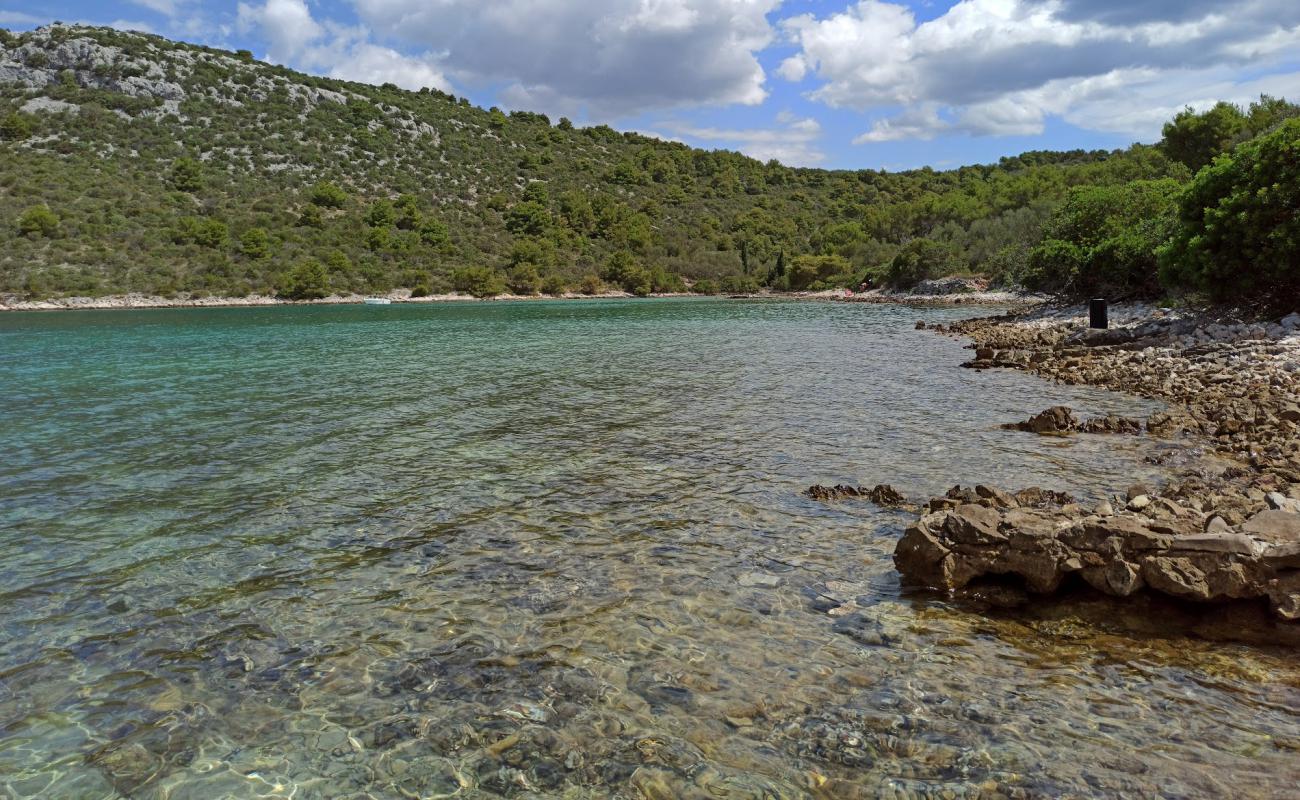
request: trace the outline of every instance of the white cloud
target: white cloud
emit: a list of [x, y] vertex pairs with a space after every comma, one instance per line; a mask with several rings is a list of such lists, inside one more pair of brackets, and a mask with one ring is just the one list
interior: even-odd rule
[[766, 97], [765, 74], [755, 55], [773, 41], [774, 33], [765, 16], [780, 5], [780, 0], [557, 0], [544, 3], [528, 0], [353, 0], [360, 19], [379, 34], [441, 54], [440, 67], [459, 81], [482, 85], [506, 83], [502, 101], [516, 107], [606, 118], [653, 109], [710, 104], [760, 104]]
[[178, 0], [130, 0], [134, 5], [138, 5], [166, 16], [170, 17], [175, 15], [178, 9]]
[[801, 49], [777, 70], [785, 79], [799, 81], [811, 74], [821, 81], [810, 96], [832, 106], [868, 110], [902, 107], [896, 116], [878, 121], [855, 141], [874, 142], [905, 138], [930, 138], [944, 132], [977, 135], [1030, 135], [1043, 132], [1048, 116], [1060, 116], [1081, 127], [1147, 136], [1160, 129], [1156, 121], [1202, 93], [1195, 81], [1212, 84], [1222, 99], [1246, 99], [1260, 79], [1239, 77], [1248, 67], [1252, 76], [1272, 75], [1266, 83], [1290, 88], [1294, 97], [1300, 74], [1285, 72], [1300, 43], [1300, 4], [1292, 0], [1246, 0], [1227, 10], [1221, 4], [1199, 0], [963, 0], [932, 20], [918, 21], [910, 9], [898, 2], [863, 0], [823, 19], [804, 14], [785, 21], [782, 29]]
[[17, 12], [4, 10], [0, 10], [0, 25], [12, 25], [16, 26], [39, 25], [48, 23], [49, 19], [21, 12]]
[[325, 30], [313, 18], [304, 0], [267, 0], [260, 6], [240, 2], [237, 7], [237, 19], [242, 31], [257, 28], [270, 44], [268, 59], [280, 62], [293, 62], [301, 58], [312, 45], [324, 36]]
[[450, 90], [450, 85], [441, 73], [425, 61], [405, 56], [392, 49], [364, 42], [356, 42], [349, 47], [345, 58], [330, 70], [330, 76], [365, 83], [375, 84], [390, 83], [410, 89], [428, 87]]
[[798, 117], [788, 112], [782, 112], [776, 116], [780, 127], [770, 128], [732, 129], [696, 126], [681, 122], [664, 122], [659, 125], [683, 137], [715, 145], [730, 147], [754, 158], [765, 161], [773, 159], [790, 166], [811, 166], [822, 162], [826, 155], [815, 146], [821, 135], [821, 126], [815, 119]]
[[904, 112], [896, 116], [876, 121], [870, 130], [853, 139], [853, 144], [859, 144], [903, 140], [929, 140], [951, 128], [952, 124], [939, 116], [937, 105], [927, 104]]
[[410, 89], [428, 87], [449, 90], [450, 85], [432, 57], [413, 57], [373, 43], [367, 29], [316, 21], [304, 0], [266, 0], [260, 5], [238, 3], [237, 26], [242, 32], [257, 30], [269, 45], [268, 60], [326, 73], [332, 77], [374, 84], [389, 82]]
[[124, 31], [147, 33], [156, 33], [156, 31], [149, 23], [132, 20], [118, 19], [110, 22], [106, 23], [108, 27]]

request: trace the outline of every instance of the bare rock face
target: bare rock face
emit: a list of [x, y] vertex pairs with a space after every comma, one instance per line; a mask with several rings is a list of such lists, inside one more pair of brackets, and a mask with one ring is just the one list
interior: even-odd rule
[[1259, 512], [1241, 524], [1228, 527], [1220, 516], [1210, 519], [1167, 498], [1147, 496], [1141, 512], [1104, 515], [1085, 512], [1075, 504], [1027, 507], [1010, 494], [982, 487], [974, 502], [932, 501], [930, 513], [908, 528], [895, 550], [895, 564], [907, 582], [954, 591], [984, 576], [1018, 575], [1032, 593], [1054, 593], [1068, 576], [1075, 574], [1102, 593], [1124, 598], [1144, 589], [1191, 601], [1216, 602], [1262, 598], [1283, 620], [1300, 621], [1300, 513], [1272, 509]]

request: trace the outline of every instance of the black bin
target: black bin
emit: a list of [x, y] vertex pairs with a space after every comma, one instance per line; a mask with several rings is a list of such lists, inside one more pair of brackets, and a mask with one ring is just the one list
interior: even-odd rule
[[1090, 328], [1099, 329], [1108, 329], [1108, 302], [1104, 299], [1091, 299], [1089, 307]]

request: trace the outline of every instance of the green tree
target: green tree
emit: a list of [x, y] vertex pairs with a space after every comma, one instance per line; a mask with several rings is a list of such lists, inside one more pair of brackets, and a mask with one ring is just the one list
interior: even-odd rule
[[309, 258], [299, 262], [290, 270], [282, 276], [278, 293], [282, 297], [295, 300], [320, 299], [329, 295], [329, 278], [325, 267], [317, 260]]
[[434, 247], [440, 247], [446, 244], [449, 240], [450, 234], [447, 226], [438, 220], [430, 219], [426, 219], [420, 227], [419, 234], [421, 242], [426, 245]]
[[32, 237], [40, 236], [46, 238], [54, 238], [60, 226], [60, 221], [57, 215], [47, 206], [42, 204], [30, 207], [21, 214], [18, 220], [18, 230], [20, 235]]
[[173, 163], [170, 175], [170, 183], [176, 190], [189, 193], [199, 192], [203, 187], [203, 167], [197, 160], [190, 158], [178, 158]]
[[1241, 145], [1197, 174], [1178, 200], [1176, 220], [1171, 240], [1160, 252], [1161, 276], [1166, 285], [1192, 287], [1221, 298], [1270, 294], [1275, 300], [1300, 297], [1300, 119], [1292, 118], [1266, 134]]
[[225, 246], [229, 238], [228, 227], [224, 222], [213, 219], [203, 220], [194, 230], [194, 242], [206, 248], [217, 248]]
[[543, 278], [541, 284], [541, 292], [548, 295], [555, 296], [563, 295], [568, 289], [567, 283], [563, 277], [557, 274], [552, 273]]
[[297, 223], [298, 227], [306, 227], [318, 229], [323, 229], [325, 226], [325, 220], [320, 206], [313, 204], [308, 204], [303, 209]]
[[1269, 132], [1287, 120], [1300, 116], [1300, 106], [1281, 98], [1277, 98], [1267, 95], [1261, 95], [1258, 101], [1252, 102], [1247, 111], [1247, 127], [1252, 136]]
[[452, 285], [457, 291], [466, 292], [476, 297], [491, 297], [503, 293], [506, 287], [499, 274], [490, 268], [481, 266], [462, 267], [452, 273]]
[[516, 265], [509, 271], [507, 281], [511, 292], [522, 295], [533, 295], [539, 292], [541, 285], [541, 277], [537, 268], [533, 263], [524, 262]]
[[12, 141], [20, 141], [30, 137], [33, 129], [31, 119], [28, 115], [13, 111], [0, 120], [0, 139]]
[[397, 212], [392, 202], [386, 199], [380, 199], [371, 204], [365, 216], [365, 223], [372, 228], [389, 228], [397, 221]]
[[545, 234], [549, 228], [551, 223], [550, 213], [544, 205], [535, 201], [525, 201], [517, 204], [507, 212], [506, 221], [506, 227], [510, 232], [521, 235], [538, 236]]
[[390, 227], [368, 227], [365, 233], [365, 242], [368, 249], [376, 252], [388, 249], [391, 245], [393, 240]]
[[847, 259], [837, 255], [816, 256], [810, 255], [801, 255], [792, 259], [786, 270], [790, 290], [800, 291], [812, 288], [816, 284], [837, 275], [848, 273], [852, 268]]
[[910, 288], [922, 281], [936, 278], [951, 273], [959, 267], [956, 252], [950, 244], [934, 241], [924, 237], [907, 242], [890, 263], [888, 271], [888, 283], [895, 288]]
[[347, 204], [348, 196], [340, 187], [332, 183], [322, 181], [313, 186], [310, 193], [310, 202], [318, 207], [337, 209], [342, 208]]
[[240, 248], [245, 256], [254, 260], [261, 260], [267, 258], [271, 255], [271, 237], [264, 228], [250, 228], [240, 236]]
[[1199, 113], [1188, 107], [1164, 125], [1161, 146], [1169, 157], [1186, 165], [1195, 172], [1206, 165], [1217, 155], [1226, 151], [1246, 128], [1247, 120], [1238, 107], [1226, 102], [1219, 102], [1209, 110]]
[[1179, 186], [1173, 179], [1155, 181], [1136, 181], [1115, 186], [1082, 186], [1071, 189], [1064, 204], [1054, 212], [1045, 227], [1042, 242], [1031, 251], [1025, 281], [1031, 288], [1080, 294], [1150, 295], [1158, 289], [1156, 250], [1167, 235]]
[[395, 222], [398, 228], [404, 230], [419, 230], [423, 222], [419, 200], [416, 196], [409, 194], [402, 194], [394, 205], [397, 216]]

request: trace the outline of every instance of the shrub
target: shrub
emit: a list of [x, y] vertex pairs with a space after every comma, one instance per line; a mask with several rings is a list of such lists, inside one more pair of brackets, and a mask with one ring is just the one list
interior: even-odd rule
[[170, 183], [176, 190], [189, 193], [197, 192], [203, 188], [202, 173], [202, 166], [197, 160], [190, 158], [181, 158], [174, 161], [172, 167], [170, 175]]
[[245, 256], [254, 260], [260, 260], [269, 257], [271, 253], [271, 241], [268, 232], [261, 228], [250, 228], [240, 238], [240, 247]]
[[327, 182], [319, 182], [312, 187], [310, 195], [310, 202], [315, 205], [326, 208], [343, 208], [347, 203], [348, 195], [335, 184]]
[[52, 239], [59, 229], [60, 223], [58, 216], [45, 205], [38, 205], [29, 208], [22, 213], [18, 220], [19, 235], [34, 237], [39, 236]]
[[620, 287], [625, 291], [640, 296], [645, 296], [655, 290], [652, 276], [649, 271], [636, 262], [632, 254], [624, 249], [612, 254], [602, 275], [605, 281]]
[[737, 274], [732, 274], [723, 277], [720, 281], [719, 288], [723, 293], [732, 294], [745, 294], [757, 292], [761, 288], [757, 277]]
[[392, 241], [391, 229], [385, 227], [371, 227], [366, 229], [364, 238], [367, 248], [376, 252], [388, 249]]
[[539, 236], [545, 233], [550, 225], [551, 221], [549, 212], [545, 206], [538, 202], [529, 200], [517, 204], [506, 213], [506, 226], [509, 231], [518, 235]]
[[397, 212], [392, 202], [386, 199], [382, 199], [374, 202], [369, 208], [365, 217], [366, 224], [373, 228], [386, 228], [391, 226], [397, 221]]
[[313, 204], [308, 204], [303, 210], [296, 224], [300, 227], [306, 227], [318, 229], [323, 229], [325, 226], [325, 220], [320, 206]]
[[789, 289], [799, 291], [810, 288], [814, 283], [821, 282], [835, 275], [847, 272], [851, 269], [850, 263], [844, 257], [836, 255], [820, 256], [802, 255], [793, 259], [785, 270], [785, 276], [788, 280]]
[[1055, 211], [1045, 227], [1043, 241], [1030, 252], [1025, 282], [1030, 288], [1078, 294], [1152, 295], [1158, 288], [1156, 249], [1165, 240], [1179, 184], [1171, 179], [1157, 181], [1137, 181], [1114, 186], [1084, 186], [1071, 189], [1064, 204]]
[[924, 238], [910, 240], [906, 243], [890, 263], [887, 278], [888, 283], [895, 288], [908, 289], [922, 281], [937, 278], [955, 271], [959, 266], [956, 252], [951, 245]]
[[229, 238], [228, 227], [224, 222], [217, 220], [208, 220], [201, 227], [196, 240], [198, 244], [210, 248], [217, 248], [225, 246]]
[[579, 289], [582, 294], [589, 296], [599, 294], [604, 289], [601, 279], [595, 274], [589, 273], [584, 275], [580, 282]]
[[449, 241], [449, 231], [446, 225], [436, 220], [427, 219], [423, 222], [419, 230], [419, 234], [421, 242], [429, 246], [439, 247], [445, 244]]
[[511, 291], [517, 294], [526, 295], [538, 294], [541, 284], [541, 278], [535, 265], [527, 262], [513, 266], [508, 275], [508, 284]]
[[31, 136], [33, 127], [29, 116], [15, 111], [8, 114], [0, 121], [0, 138], [11, 141], [17, 141], [26, 139]]
[[695, 282], [691, 288], [693, 292], [700, 294], [717, 294], [719, 290], [719, 286], [716, 280], [708, 279], [702, 279]]
[[490, 268], [481, 266], [462, 267], [453, 272], [452, 279], [453, 287], [458, 291], [466, 292], [476, 297], [489, 297], [501, 294], [505, 291], [505, 285], [498, 273]]
[[566, 281], [560, 275], [554, 274], [550, 274], [543, 278], [541, 284], [541, 292], [548, 295], [557, 296], [564, 294], [568, 288]]
[[316, 259], [305, 259], [283, 275], [278, 295], [295, 300], [318, 299], [326, 297], [329, 293], [328, 275], [324, 266]]
[[1171, 287], [1188, 286], [1222, 298], [1272, 292], [1276, 299], [1300, 295], [1300, 119], [1289, 119], [1273, 131], [1241, 145], [1198, 173], [1178, 199], [1176, 221], [1170, 241], [1160, 251], [1161, 277]]

